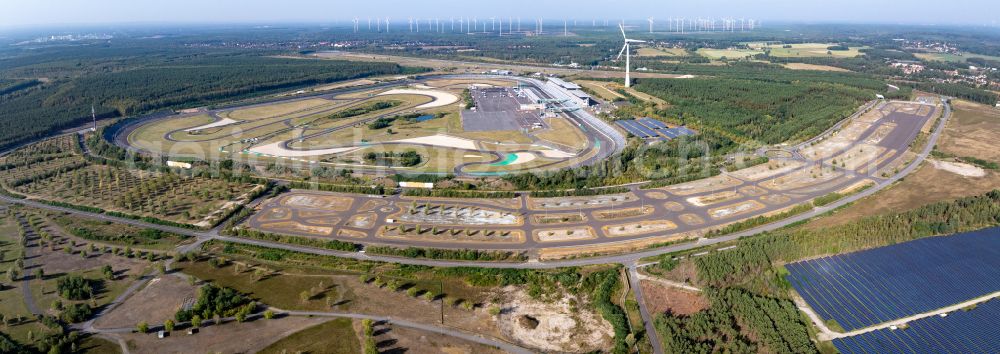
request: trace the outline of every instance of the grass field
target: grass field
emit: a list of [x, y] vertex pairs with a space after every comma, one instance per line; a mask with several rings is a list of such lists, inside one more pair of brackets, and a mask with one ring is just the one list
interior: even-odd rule
[[318, 107], [330, 105], [333, 102], [323, 99], [313, 98], [311, 99], [297, 100], [283, 103], [263, 105], [247, 108], [234, 110], [220, 115], [221, 116], [237, 120], [255, 120], [276, 117]]
[[702, 48], [697, 50], [697, 53], [710, 59], [714, 59], [716, 60], [725, 58], [728, 59], [738, 59], [750, 57], [758, 54], [762, 54], [764, 50], [736, 49], [722, 49]]
[[113, 342], [109, 340], [90, 335], [88, 336], [80, 342], [79, 348], [82, 352], [98, 354], [116, 354], [121, 353], [121, 348], [118, 343]]
[[354, 332], [352, 319], [340, 318], [310, 327], [290, 335], [272, 344], [258, 352], [262, 354], [310, 353], [351, 354], [359, 353], [361, 347], [358, 335]]
[[778, 57], [839, 57], [844, 58], [859, 56], [861, 47], [852, 47], [848, 50], [844, 51], [828, 51], [828, 47], [836, 44], [813, 43], [791, 44], [791, 48], [784, 48], [782, 44], [774, 44], [766, 45], [762, 43], [748, 43], [749, 49], [720, 49], [702, 48], [697, 51], [697, 53], [710, 59], [735, 59], [744, 58], [758, 54], [762, 54], [765, 50], [769, 50], [771, 56]]
[[942, 152], [959, 157], [973, 157], [1000, 163], [1000, 150], [995, 148], [995, 143], [1000, 137], [1000, 109], [985, 105], [972, 103], [967, 101], [953, 100], [952, 102], [955, 109], [953, 118], [949, 122], [944, 134], [939, 141], [938, 147]]
[[[271, 275], [261, 278], [245, 266], [238, 267], [232, 262], [218, 268], [211, 266], [206, 260], [196, 262], [178, 262], [173, 265], [183, 272], [202, 280], [211, 282], [218, 285], [235, 289], [269, 305], [288, 310], [302, 310], [313, 311], [326, 310], [330, 308], [325, 301], [326, 296], [339, 300], [344, 294], [328, 276], [300, 276], [285, 274], [279, 275]], [[302, 301], [299, 296], [305, 290], [312, 294], [308, 301]]]
[[922, 60], [952, 62], [965, 62], [969, 58], [978, 58], [1000, 62], [1000, 57], [969, 53], [964, 53], [960, 55], [948, 53], [915, 53], [914, 55]]
[[52, 214], [47, 217], [67, 235], [71, 235], [87, 242], [94, 242], [100, 244], [114, 245], [123, 247], [127, 246], [137, 250], [141, 249], [161, 251], [169, 251], [185, 240], [185, 237], [174, 234], [153, 231], [125, 224], [106, 222], [83, 218], [72, 214]]
[[401, 171], [426, 172], [451, 171], [454, 167], [460, 164], [474, 162], [487, 162], [496, 158], [491, 154], [487, 154], [454, 149], [437, 147], [388, 145], [382, 146], [377, 145], [347, 154], [328, 159], [326, 161], [347, 166], [352, 165], [371, 165], [363, 159], [364, 154], [371, 152], [379, 153], [386, 152], [395, 152], [400, 153], [413, 150], [420, 155], [422, 160], [419, 165], [411, 167], [395, 167]]
[[545, 140], [568, 147], [579, 150], [587, 147], [588, 140], [584, 134], [571, 122], [564, 118], [550, 118], [545, 121], [552, 128], [538, 133], [537, 132], [536, 137]]
[[687, 54], [686, 50], [682, 48], [661, 48], [643, 47], [639, 48], [637, 52], [639, 57], [671, 56], [686, 56]]
[[787, 63], [782, 65], [788, 69], [795, 70], [811, 70], [820, 71], [843, 72], [849, 72], [849, 70], [832, 66], [812, 64], [800, 63]]
[[[444, 117], [431, 119], [421, 122], [411, 123], [401, 119], [394, 120], [389, 127], [377, 129], [371, 129], [368, 124], [357, 124], [351, 127], [312, 139], [312, 143], [290, 144], [294, 147], [307, 146], [311, 148], [315, 147], [319, 148], [324, 147], [369, 143], [374, 143], [434, 135], [441, 132], [450, 133], [461, 133], [461, 121], [457, 107], [443, 107], [421, 112], [431, 115], [442, 113]], [[458, 130], [454, 130], [456, 126]]]
[[770, 56], [781, 57], [854, 57], [861, 55], [859, 51], [863, 47], [851, 47], [845, 51], [827, 50], [828, 47], [836, 45], [835, 43], [809, 43], [789, 44], [790, 48], [785, 48], [783, 44], [774, 44], [766, 45], [762, 43], [748, 43], [749, 47], [757, 50], [770, 49]]
[[608, 88], [608, 82], [596, 81], [577, 80], [576, 83], [593, 91], [602, 99], [606, 101], [615, 101], [621, 99], [625, 99], [625, 96]]

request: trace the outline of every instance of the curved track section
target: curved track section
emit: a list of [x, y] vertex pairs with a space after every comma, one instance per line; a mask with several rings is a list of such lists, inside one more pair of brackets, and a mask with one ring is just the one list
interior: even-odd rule
[[[276, 157], [299, 158], [354, 151], [363, 146], [349, 145], [339, 145], [325, 146], [311, 154], [308, 149], [293, 147], [291, 143], [313, 139], [385, 117], [408, 111], [425, 109], [455, 104], [459, 99], [452, 94], [443, 92], [437, 93], [400, 87], [435, 80], [457, 79], [462, 80], [506, 80], [536, 87], [544, 98], [554, 98], [558, 94], [547, 91], [543, 83], [536, 79], [512, 76], [480, 75], [430, 75], [380, 84], [347, 88], [291, 98], [278, 98], [241, 106], [235, 105], [213, 110], [179, 115], [160, 115], [127, 120], [110, 129], [106, 139], [130, 151], [156, 154], [133, 144], [129, 137], [142, 127], [169, 119], [183, 118], [206, 114], [213, 118], [213, 122], [196, 124], [171, 130], [164, 135], [163, 140], [176, 143], [202, 143], [220, 139], [220, 137], [178, 140], [174, 135], [188, 132], [201, 126], [207, 129], [222, 129], [251, 123], [247, 121], [230, 122], [218, 114], [222, 112], [318, 98], [333, 100], [340, 95], [380, 89], [390, 89], [377, 95], [360, 99], [337, 109], [354, 106], [388, 94], [422, 95], [431, 98], [431, 102], [386, 111], [363, 120], [331, 127], [292, 139], [257, 147]], [[561, 154], [530, 150], [496, 151], [480, 148], [439, 146], [438, 147], [495, 156], [494, 160], [482, 162], [465, 162], [457, 164], [450, 172], [423, 173], [428, 174], [441, 174], [450, 173], [467, 176], [484, 176], [505, 174], [506, 172], [477, 172], [467, 171], [469, 167], [485, 165], [498, 166], [508, 154], [529, 154], [556, 160], [531, 167], [537, 169], [553, 168], [556, 164], [568, 169], [594, 164], [621, 152], [626, 144], [625, 137], [605, 122], [582, 109], [564, 113], [567, 118], [583, 129], [588, 140], [587, 147], [575, 156], [567, 157]], [[243, 134], [278, 128], [257, 138], [265, 140], [278, 134], [287, 133], [303, 125], [293, 123], [294, 117], [247, 127], [224, 137], [234, 138], [235, 134]], [[432, 147], [436, 145], [416, 142], [394, 141], [377, 142], [378, 145], [406, 145]], [[360, 167], [359, 172], [414, 172], [388, 167], [370, 168]], [[305, 108], [285, 115], [294, 115], [314, 110], [314, 108]], [[577, 156], [587, 156], [587, 158], [565, 163]], [[264, 118], [273, 120], [277, 116]]]

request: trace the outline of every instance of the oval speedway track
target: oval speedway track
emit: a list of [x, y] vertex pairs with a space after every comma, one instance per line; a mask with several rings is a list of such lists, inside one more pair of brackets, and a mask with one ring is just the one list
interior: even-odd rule
[[[247, 105], [231, 105], [206, 111], [181, 115], [157, 115], [123, 121], [109, 133], [106, 139], [121, 147], [133, 152], [156, 153], [131, 145], [130, 137], [135, 131], [145, 125], [168, 119], [207, 114], [215, 118], [217, 123], [221, 118], [217, 115], [221, 112], [258, 107], [278, 103], [291, 102], [315, 98], [332, 99], [336, 96], [378, 89], [385, 89], [430, 81], [451, 79], [466, 80], [488, 79], [493, 80], [506, 80], [533, 86], [542, 94], [543, 98], [555, 98], [554, 94], [546, 91], [540, 80], [513, 76], [483, 75], [429, 75], [385, 83], [340, 89], [290, 98], [275, 98]], [[589, 155], [596, 149], [592, 156], [560, 167], [573, 168], [594, 164], [622, 151], [625, 145], [625, 139], [623, 135], [606, 123], [583, 110], [564, 112], [567, 118], [584, 128], [589, 145], [579, 156]], [[305, 140], [317, 137], [413, 109], [411, 106], [382, 113], [361, 121], [329, 128], [294, 139], [281, 141], [281, 147], [288, 150], [305, 151], [288, 146], [294, 140]], [[461, 176], [497, 175], [503, 173], [486, 173], [464, 172], [465, 168], [473, 165], [497, 163], [504, 158], [505, 153], [534, 152], [527, 150], [520, 150], [505, 152], [481, 149], [464, 149], [451, 147], [453, 149], [488, 154], [496, 157], [494, 161], [462, 163], [454, 167], [451, 173]], [[442, 175], [447, 172], [430, 173], [416, 172], [391, 167], [373, 168], [357, 167], [356, 172], [378, 174], [388, 172], [394, 172]], [[170, 135], [196, 126], [176, 129], [165, 134], [164, 139], [173, 142], [205, 142], [215, 140], [219, 137], [197, 140], [179, 141], [170, 137]], [[279, 124], [288, 125], [289, 121], [296, 118], [289, 118], [242, 130], [240, 134]], [[432, 147], [432, 144], [380, 142], [381, 145], [410, 145]], [[533, 168], [545, 168], [563, 163], [574, 158], [566, 158]], [[266, 138], [296, 128], [289, 126], [262, 136]], [[370, 97], [342, 106], [337, 106], [336, 109], [354, 106], [375, 98]], [[292, 113], [300, 113], [310, 109], [304, 109]]]

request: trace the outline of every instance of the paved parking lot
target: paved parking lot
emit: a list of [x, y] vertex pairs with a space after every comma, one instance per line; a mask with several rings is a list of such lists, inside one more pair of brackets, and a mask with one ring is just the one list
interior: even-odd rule
[[463, 110], [461, 114], [464, 131], [494, 131], [529, 130], [537, 125], [544, 127], [540, 111], [521, 111], [519, 106], [523, 103], [530, 103], [527, 99], [518, 97], [511, 88], [487, 88], [471, 90], [470, 92], [476, 104], [476, 110]]

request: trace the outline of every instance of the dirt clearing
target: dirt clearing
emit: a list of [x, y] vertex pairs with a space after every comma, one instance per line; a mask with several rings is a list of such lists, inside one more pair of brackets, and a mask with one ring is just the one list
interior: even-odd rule
[[649, 304], [653, 313], [658, 314], [669, 312], [678, 315], [690, 315], [705, 309], [709, 307], [709, 301], [701, 294], [697, 292], [678, 288], [665, 286], [654, 281], [644, 280], [641, 283], [645, 303]]
[[928, 160], [935, 168], [957, 174], [966, 177], [983, 177], [987, 174], [985, 170], [976, 166], [964, 163], [944, 161], [934, 160]]
[[131, 353], [250, 353], [255, 352], [286, 336], [290, 335], [301, 330], [328, 320], [324, 318], [286, 317], [280, 319], [266, 320], [258, 320], [250, 322], [240, 323], [233, 322], [201, 328], [198, 334], [188, 335], [183, 331], [174, 331], [167, 338], [158, 339], [156, 334], [146, 334], [132, 333], [119, 335], [125, 340]]
[[197, 295], [197, 289], [179, 276], [168, 275], [152, 279], [144, 288], [134, 294], [111, 312], [99, 318], [93, 325], [97, 328], [114, 328], [131, 327], [142, 321], [152, 324], [159, 324], [168, 319], [173, 319], [174, 313], [186, 304], [193, 303]]
[[955, 173], [936, 168], [931, 164], [924, 164], [915, 172], [907, 176], [903, 181], [873, 195], [858, 201], [846, 208], [838, 211], [827, 217], [816, 219], [807, 225], [814, 228], [836, 225], [852, 221], [865, 216], [906, 211], [934, 202], [952, 200], [958, 198], [982, 194], [1000, 187], [1000, 175], [995, 171], [986, 171], [986, 176], [978, 178], [965, 177]]
[[532, 347], [550, 351], [589, 352], [606, 348], [612, 339], [613, 332], [610, 324], [599, 315], [588, 309], [578, 307], [581, 302], [576, 296], [568, 295], [552, 303], [534, 300], [521, 289], [505, 287], [506, 299], [498, 319], [500, 329], [507, 337]]

